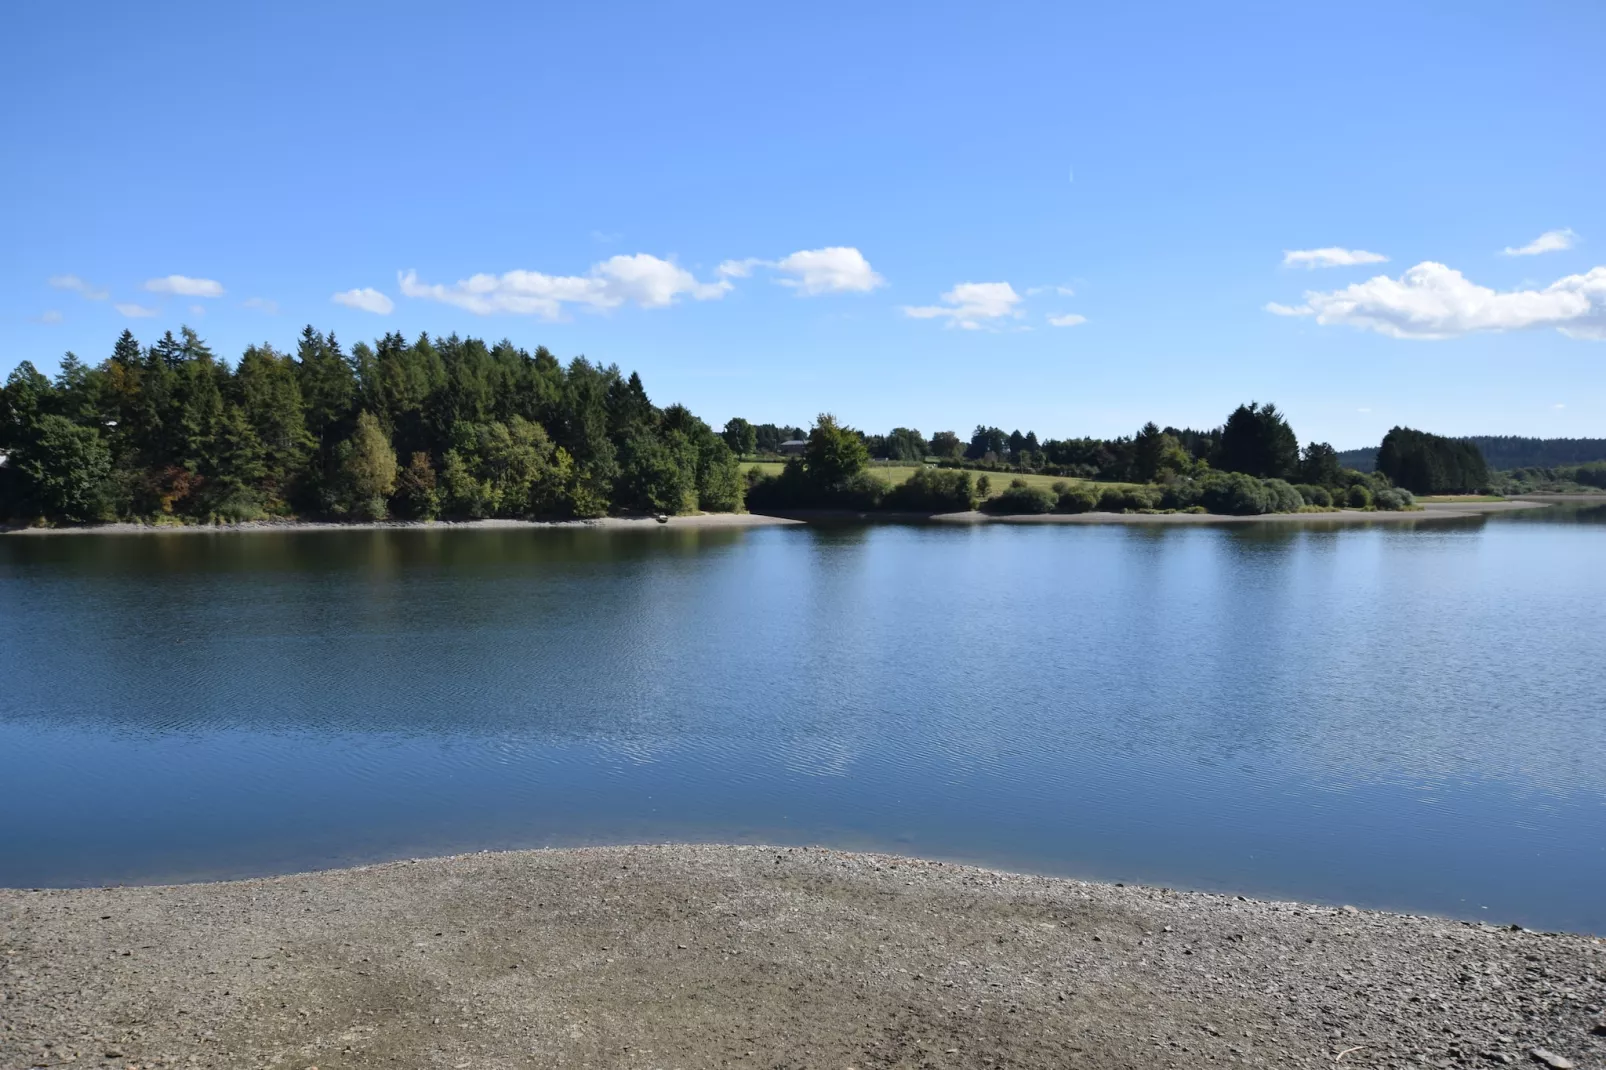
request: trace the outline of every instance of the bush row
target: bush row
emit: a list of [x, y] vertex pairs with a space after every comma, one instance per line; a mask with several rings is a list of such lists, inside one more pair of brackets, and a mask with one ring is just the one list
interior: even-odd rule
[[1172, 511], [1189, 511], [1228, 515], [1249, 515], [1342, 507], [1361, 509], [1399, 510], [1413, 507], [1415, 498], [1406, 490], [1360, 482], [1345, 488], [1328, 488], [1306, 484], [1294, 485], [1280, 479], [1260, 479], [1240, 473], [1211, 473], [1201, 479], [1157, 485], [1094, 487], [1057, 482], [1050, 488], [1030, 485], [1017, 478], [1000, 494], [983, 505], [991, 513], [1021, 515], [1056, 513]]

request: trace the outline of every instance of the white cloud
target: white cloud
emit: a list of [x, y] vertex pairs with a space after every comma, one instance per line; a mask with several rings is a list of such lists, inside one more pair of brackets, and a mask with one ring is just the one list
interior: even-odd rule
[[193, 304], [188, 307], [191, 314], [197, 317], [202, 317], [206, 314], [206, 310], [204, 306], [197, 304]]
[[75, 275], [68, 274], [49, 277], [47, 281], [52, 288], [73, 291], [90, 300], [106, 300], [109, 295], [106, 290], [97, 288]]
[[723, 261], [718, 268], [718, 273], [724, 278], [747, 278], [759, 267], [769, 268], [789, 277], [776, 279], [779, 284], [796, 289], [802, 295], [811, 296], [829, 293], [868, 292], [884, 285], [885, 279], [876, 272], [858, 249], [851, 247], [828, 247], [819, 249], [798, 251], [778, 260], [751, 258]]
[[1026, 296], [1035, 296], [1046, 293], [1053, 292], [1061, 296], [1074, 296], [1075, 292], [1072, 287], [1060, 285], [1054, 286], [1040, 286], [1028, 288], [1025, 292]]
[[58, 310], [47, 310], [38, 317], [38, 322], [52, 325], [61, 323], [64, 318], [62, 313]]
[[158, 310], [144, 307], [136, 304], [128, 303], [119, 303], [114, 305], [115, 310], [126, 317], [133, 318], [148, 318], [158, 316]]
[[1352, 250], [1339, 247], [1326, 247], [1317, 249], [1284, 251], [1283, 267], [1303, 267], [1307, 269], [1347, 266], [1387, 262], [1387, 256], [1363, 250]]
[[1332, 292], [1306, 292], [1306, 306], [1321, 325], [1345, 324], [1403, 339], [1443, 339], [1477, 332], [1514, 330], [1554, 326], [1573, 338], [1606, 339], [1606, 267], [1597, 267], [1584, 274], [1567, 276], [1541, 289], [1498, 291], [1470, 282], [1459, 272], [1437, 262], [1423, 262], [1406, 271], [1398, 280], [1382, 275]]
[[1284, 316], [1306, 316], [1314, 314], [1314, 310], [1307, 305], [1293, 306], [1284, 305], [1277, 302], [1269, 302], [1263, 306], [1264, 310], [1275, 315]]
[[440, 301], [482, 315], [498, 313], [533, 314], [552, 321], [562, 317], [565, 305], [575, 305], [595, 311], [609, 310], [628, 303], [645, 308], [668, 307], [685, 295], [697, 300], [719, 299], [733, 287], [728, 281], [700, 282], [690, 272], [672, 262], [648, 254], [618, 255], [595, 265], [587, 276], [553, 276], [531, 271], [515, 270], [500, 275], [478, 274], [449, 286], [420, 283], [414, 270], [397, 274], [404, 296]]
[[1087, 317], [1077, 314], [1068, 314], [1057, 316], [1049, 315], [1048, 320], [1051, 326], [1060, 327], [1068, 327], [1080, 325], [1087, 322]]
[[221, 284], [214, 280], [187, 277], [180, 275], [169, 276], [147, 280], [143, 287], [148, 292], [197, 297], [217, 297], [222, 295], [225, 291]]
[[884, 279], [872, 267], [856, 247], [828, 247], [820, 249], [795, 252], [775, 263], [776, 270], [795, 277], [781, 280], [782, 284], [795, 287], [804, 295], [847, 292], [868, 292], [884, 284]]
[[940, 297], [944, 305], [912, 307], [904, 305], [903, 312], [914, 319], [947, 318], [949, 326], [956, 326], [963, 329], [980, 329], [986, 321], [1020, 317], [1018, 306], [1022, 298], [1008, 282], [974, 283], [960, 283]]
[[1552, 406], [1554, 409], [1561, 410], [1566, 408], [1565, 403], [1556, 403]]
[[1506, 247], [1503, 251], [1503, 255], [1512, 256], [1526, 256], [1566, 250], [1572, 248], [1576, 242], [1577, 236], [1569, 227], [1546, 232], [1524, 246], [1518, 247]]
[[372, 288], [360, 288], [333, 294], [331, 300], [335, 303], [348, 307], [382, 315], [390, 314], [394, 307], [394, 303], [388, 296]]
[[276, 301], [259, 297], [253, 297], [242, 302], [242, 307], [256, 309], [270, 315], [276, 315], [279, 311], [279, 307]]

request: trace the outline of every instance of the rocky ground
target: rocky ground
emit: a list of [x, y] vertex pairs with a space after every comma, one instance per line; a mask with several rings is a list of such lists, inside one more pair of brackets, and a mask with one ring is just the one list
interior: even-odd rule
[[698, 1067], [947, 1067], [1186, 1068], [1606, 1066], [1606, 945], [1599, 938], [1509, 930], [1482, 924], [1003, 874], [934, 862], [816, 850], [746, 847], [638, 847], [475, 855], [216, 885], [0, 893], [0, 1066], [361, 1068]]

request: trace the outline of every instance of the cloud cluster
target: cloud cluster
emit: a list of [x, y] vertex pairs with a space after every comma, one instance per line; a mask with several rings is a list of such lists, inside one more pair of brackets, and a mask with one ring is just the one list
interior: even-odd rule
[[968, 282], [959, 284], [940, 296], [943, 304], [927, 306], [903, 306], [903, 312], [910, 317], [920, 319], [945, 318], [948, 326], [974, 330], [1011, 318], [1018, 318], [1023, 314], [1019, 308], [1022, 298], [1008, 282], [976, 283]]
[[116, 311], [128, 318], [150, 318], [159, 315], [158, 310], [131, 303], [118, 303], [114, 305]]
[[827, 247], [819, 249], [798, 251], [778, 260], [752, 258], [725, 261], [719, 265], [718, 272], [723, 278], [747, 278], [757, 267], [771, 268], [784, 277], [774, 280], [807, 296], [831, 293], [869, 292], [884, 284], [885, 280], [876, 272], [858, 249], [853, 247]]
[[1444, 339], [1473, 333], [1555, 327], [1571, 337], [1606, 340], [1606, 267], [1597, 267], [1585, 273], [1567, 276], [1543, 288], [1500, 291], [1471, 282], [1460, 272], [1432, 261], [1417, 264], [1397, 279], [1382, 275], [1335, 291], [1306, 293], [1303, 306], [1266, 305], [1266, 310], [1279, 315], [1313, 316], [1322, 325], [1344, 324], [1401, 339]]
[[394, 308], [394, 302], [383, 293], [372, 288], [359, 288], [333, 294], [331, 300], [335, 303], [348, 307], [381, 315], [389, 314]]
[[1087, 317], [1077, 314], [1066, 314], [1064, 315], [1049, 315], [1048, 322], [1051, 326], [1062, 327], [1078, 326], [1087, 322]]
[[439, 301], [481, 315], [500, 313], [536, 315], [549, 320], [561, 319], [567, 305], [600, 312], [631, 303], [644, 308], [667, 307], [684, 296], [697, 300], [719, 299], [732, 288], [728, 281], [702, 282], [676, 263], [647, 254], [619, 255], [598, 263], [585, 276], [556, 276], [518, 269], [500, 275], [478, 274], [450, 285], [421, 283], [415, 270], [397, 274], [401, 293], [411, 298]]
[[110, 296], [107, 290], [93, 286], [80, 277], [70, 274], [51, 276], [47, 281], [52, 288], [75, 292], [90, 300], [105, 300]]
[[1518, 247], [1506, 247], [1503, 251], [1503, 255], [1512, 256], [1527, 256], [1571, 249], [1576, 242], [1577, 236], [1569, 227], [1546, 232], [1524, 246]]
[[225, 293], [223, 286], [215, 280], [189, 277], [180, 275], [171, 275], [163, 277], [148, 279], [143, 287], [147, 292], [195, 297], [219, 297]]
[[1363, 250], [1353, 250], [1340, 247], [1325, 247], [1311, 250], [1285, 250], [1283, 262], [1284, 267], [1302, 267], [1306, 269], [1349, 266], [1387, 262], [1388, 256]]

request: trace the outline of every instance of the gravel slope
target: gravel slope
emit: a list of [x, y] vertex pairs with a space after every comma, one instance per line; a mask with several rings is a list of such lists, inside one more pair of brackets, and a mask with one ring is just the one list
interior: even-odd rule
[[678, 846], [482, 854], [241, 882], [96, 890], [0, 891], [0, 1068], [74, 1065], [319, 1068], [736, 1067], [1361, 1067], [1543, 1065], [1531, 1053], [1538, 1046], [1580, 1068], [1606, 1068], [1606, 1036], [1595, 1031], [1606, 999], [1606, 943], [1592, 937], [1532, 933], [1452, 921], [995, 873], [956, 865], [814, 849]]

